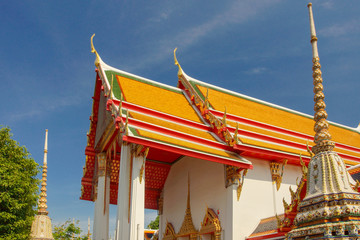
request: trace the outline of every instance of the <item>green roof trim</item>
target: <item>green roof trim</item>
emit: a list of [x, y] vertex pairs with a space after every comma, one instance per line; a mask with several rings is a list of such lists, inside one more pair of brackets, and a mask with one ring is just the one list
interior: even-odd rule
[[119, 100], [122, 93], [120, 95], [121, 90], [119, 84], [117, 84], [117, 80], [115, 75], [117, 75], [134, 80], [146, 84], [176, 93], [183, 94], [183, 92], [179, 89], [168, 87], [166, 85], [162, 84], [158, 84], [154, 82], [138, 77], [137, 77], [120, 72], [117, 72], [113, 70], [105, 70], [106, 77], [109, 84], [111, 87], [111, 80], [113, 75], [114, 77], [113, 91], [114, 97]]

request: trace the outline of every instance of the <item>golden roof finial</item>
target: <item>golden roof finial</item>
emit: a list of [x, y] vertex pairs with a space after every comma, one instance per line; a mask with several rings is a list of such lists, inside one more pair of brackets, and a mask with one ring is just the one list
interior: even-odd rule
[[95, 61], [94, 63], [96, 67], [98, 67], [100, 62], [100, 57], [95, 48], [93, 43], [93, 39], [95, 35], [95, 32], [91, 37], [91, 52], [94, 53], [95, 53], [96, 57]]
[[227, 114], [227, 109], [225, 105], [225, 111], [224, 112], [222, 121], [225, 126], [226, 126]]
[[46, 194], [47, 188], [46, 190], [47, 182], [47, 155], [48, 149], [47, 151], [48, 135], [48, 131], [46, 128], [45, 139], [44, 151], [43, 170], [42, 177], [41, 190], [39, 204], [38, 214], [41, 215], [46, 215], [48, 214], [47, 207], [47, 192]]
[[323, 91], [323, 82], [320, 61], [319, 63], [319, 58], [317, 44], [317, 40], [312, 10], [312, 5], [310, 2], [308, 5], [309, 12], [310, 26], [311, 39], [313, 58], [313, 64], [312, 71], [313, 69], [313, 74], [314, 94], [315, 92], [314, 101], [315, 102], [314, 109], [315, 112], [314, 117], [315, 124], [314, 127], [315, 134], [314, 139], [315, 146], [311, 149], [315, 154], [322, 151], [330, 151], [334, 148], [335, 144], [331, 140], [331, 135], [328, 130], [329, 126], [327, 119], [326, 105], [324, 101], [325, 97]]
[[181, 76], [183, 72], [181, 66], [178, 61], [176, 57], [176, 53], [177, 49], [176, 47], [174, 50], [174, 57], [175, 65], [177, 65], [179, 69], [178, 74], [178, 76]]

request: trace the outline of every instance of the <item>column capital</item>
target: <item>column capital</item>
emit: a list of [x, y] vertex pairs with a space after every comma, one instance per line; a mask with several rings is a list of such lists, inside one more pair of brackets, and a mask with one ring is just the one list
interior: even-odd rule
[[245, 176], [246, 176], [248, 169], [245, 169], [229, 165], [224, 165], [225, 171], [225, 187], [227, 188], [233, 185], [238, 186], [237, 189], [237, 200], [239, 201]]
[[107, 153], [104, 152], [96, 154], [97, 168], [97, 177], [101, 176], [105, 176], [106, 168], [107, 167], [106, 164], [107, 163], [106, 154]]

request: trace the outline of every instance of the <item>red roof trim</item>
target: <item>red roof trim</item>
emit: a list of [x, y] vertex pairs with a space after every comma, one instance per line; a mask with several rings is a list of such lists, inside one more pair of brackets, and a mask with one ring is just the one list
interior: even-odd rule
[[[204, 124], [195, 122], [182, 118], [167, 114], [147, 108], [131, 103], [124, 101], [122, 101], [122, 107], [131, 110], [139, 112], [144, 114], [153, 116], [167, 120], [171, 122], [173, 122], [188, 126], [207, 131], [211, 131], [211, 127], [207, 126]], [[120, 101], [114, 99], [112, 100], [116, 106], [119, 106], [120, 102]]]
[[[267, 155], [273, 157], [274, 159], [271, 160], [275, 160], [275, 158], [281, 159], [286, 159], [291, 160], [292, 165], [293, 164], [300, 165], [299, 156], [281, 152], [273, 151], [269, 149], [263, 149], [249, 146], [241, 145], [234, 145], [234, 149], [245, 152], [249, 152], [257, 154], [261, 156], [263, 155]], [[310, 161], [310, 157], [306, 156], [302, 156], [303, 159], [305, 163], [308, 163]]]
[[[129, 125], [147, 129], [150, 130], [174, 137], [198, 143], [228, 151], [233, 151], [233, 149], [228, 146], [221, 143], [202, 138], [194, 136], [195, 135], [190, 135], [170, 129], [163, 127], [158, 126], [143, 122], [139, 120], [131, 118], [128, 119]], [[127, 119], [124, 117], [122, 117], [122, 121], [124, 121]]]
[[[314, 136], [312, 136], [297, 132], [282, 128], [264, 123], [245, 118], [234, 115], [228, 114], [227, 112], [226, 117], [229, 121], [230, 120], [237, 122], [246, 124], [261, 128], [265, 128], [265, 129], [283, 133], [286, 134], [302, 138], [306, 138], [306, 139], [310, 138], [312, 141], [313, 137]], [[210, 109], [210, 113], [211, 111], [215, 116], [222, 117], [223, 115], [223, 113], [221, 111]]]
[[[315, 140], [313, 136], [302, 133], [297, 132], [282, 128], [253, 120], [244, 118], [234, 115], [228, 114], [227, 112], [226, 117], [226, 118], [233, 121], [250, 125], [256, 127], [262, 128], [268, 130], [285, 134], [300, 138], [306, 139], [311, 141]], [[340, 143], [337, 142], [336, 145], [337, 147], [349, 150], [351, 151], [360, 152], [360, 149], [352, 146], [347, 145]], [[209, 111], [213, 113], [214, 115], [218, 117], [222, 117], [223, 115], [224, 114], [220, 111], [211, 109]]]
[[253, 237], [247, 237], [246, 240], [257, 240], [270, 239], [272, 238], [284, 236], [287, 233], [283, 232], [278, 232], [274, 233], [261, 236]]
[[234, 160], [223, 159], [223, 158], [213, 156], [198, 152], [196, 152], [189, 150], [167, 145], [155, 142], [148, 141], [148, 140], [136, 137], [130, 136], [126, 136], [124, 135], [122, 140], [127, 141], [133, 143], [144, 145], [144, 146], [156, 148], [162, 150], [174, 152], [183, 155], [210, 161], [239, 167], [242, 168], [251, 169], [254, 167], [250, 164], [249, 164], [238, 162]]

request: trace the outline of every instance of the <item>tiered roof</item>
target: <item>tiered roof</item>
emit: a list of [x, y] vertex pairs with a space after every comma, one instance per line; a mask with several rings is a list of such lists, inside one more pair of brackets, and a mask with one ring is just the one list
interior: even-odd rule
[[[275, 105], [205, 83], [188, 76], [176, 61], [179, 67], [178, 78], [178, 88], [156, 82], [112, 67], [104, 63], [93, 47], [96, 57], [96, 78], [92, 114], [90, 118], [90, 129], [88, 135], [88, 144], [85, 151], [87, 157], [82, 180], [82, 190], [81, 199], [88, 200], [94, 200], [95, 153], [107, 152], [111, 163], [110, 202], [116, 205], [121, 144], [124, 141], [145, 146], [138, 151], [149, 149], [146, 162], [145, 187], [145, 208], [158, 209], [157, 202], [171, 166], [183, 156], [188, 156], [243, 168], [252, 168], [252, 163], [246, 158], [253, 157], [267, 161], [282, 161], [288, 159], [288, 163], [300, 165], [299, 160], [300, 152], [305, 162], [310, 161], [310, 155], [307, 150], [307, 142], [312, 140], [312, 131], [311, 116]], [[331, 128], [335, 132], [334, 137], [339, 153], [349, 165], [356, 165], [360, 159], [360, 136], [358, 130], [337, 124], [331, 122]]]

